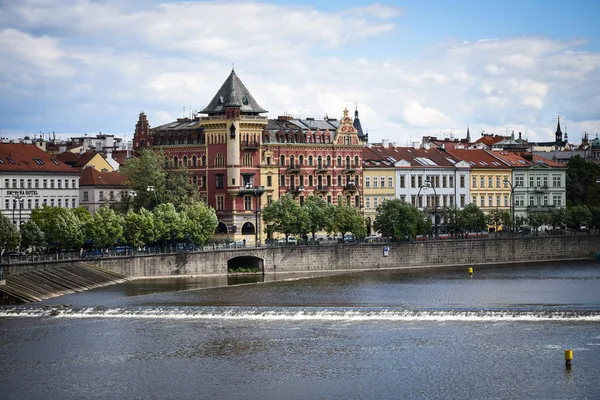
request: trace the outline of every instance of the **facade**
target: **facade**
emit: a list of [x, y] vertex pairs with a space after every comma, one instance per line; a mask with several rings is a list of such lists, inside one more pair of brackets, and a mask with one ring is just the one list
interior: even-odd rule
[[16, 143], [0, 143], [0, 211], [18, 226], [29, 220], [32, 209], [44, 206], [75, 208], [79, 206], [79, 177], [80, 171], [72, 168], [42, 150], [34, 144]]
[[494, 157], [493, 154], [485, 150], [474, 149], [470, 150], [461, 150], [458, 149], [449, 151], [454, 157], [467, 163], [470, 165], [470, 176], [467, 184], [470, 189], [470, 194], [468, 203], [475, 204], [487, 214], [496, 209], [505, 210], [510, 210], [510, 193], [511, 167], [505, 162]]
[[500, 161], [510, 166], [512, 173], [510, 186], [513, 198], [512, 202], [514, 218], [520, 217], [525, 218], [530, 213], [538, 211], [548, 211], [555, 208], [566, 208], [566, 166], [535, 155], [531, 153], [517, 153], [502, 151], [490, 152]]
[[299, 119], [284, 115], [272, 120], [262, 115], [267, 112], [256, 101], [233, 70], [205, 109], [190, 118], [185, 118], [151, 129], [145, 113], [140, 113], [133, 141], [134, 151], [151, 147], [163, 149], [171, 168], [187, 167], [191, 179], [208, 205], [215, 209], [219, 220], [218, 237], [251, 242], [268, 238], [261, 228], [260, 211], [266, 204], [287, 194], [302, 202], [306, 196], [316, 195], [333, 204], [346, 202], [360, 208], [362, 188], [362, 148], [368, 137], [363, 134], [357, 111], [353, 120], [345, 109], [341, 120], [326, 118], [321, 120], [309, 118]]
[[[368, 230], [367, 235], [372, 233], [372, 226], [377, 213], [377, 208], [384, 200], [396, 198], [396, 190], [398, 183], [396, 180], [396, 171], [395, 162], [385, 157], [371, 146], [367, 145], [362, 149], [363, 171], [363, 194], [364, 214]], [[402, 200], [406, 201], [406, 197]]]
[[118, 172], [99, 172], [93, 168], [89, 167], [82, 170], [81, 174], [79, 187], [80, 205], [86, 208], [91, 214], [95, 214], [99, 207], [107, 204], [116, 203], [129, 199], [131, 195], [129, 191], [124, 184], [125, 178]]

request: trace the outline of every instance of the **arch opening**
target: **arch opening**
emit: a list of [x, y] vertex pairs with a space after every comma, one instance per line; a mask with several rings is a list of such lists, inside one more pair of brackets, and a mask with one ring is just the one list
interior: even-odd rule
[[230, 274], [241, 273], [264, 274], [264, 261], [262, 258], [251, 256], [238, 256], [240, 257], [235, 257], [227, 261], [228, 273]]

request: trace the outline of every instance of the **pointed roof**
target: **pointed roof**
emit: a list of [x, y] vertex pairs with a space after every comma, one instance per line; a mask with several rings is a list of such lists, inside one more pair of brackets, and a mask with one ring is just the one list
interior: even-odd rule
[[358, 109], [356, 107], [355, 109], [355, 115], [353, 123], [354, 128], [355, 128], [358, 133], [359, 138], [364, 139], [368, 136], [363, 133], [363, 131], [359, 117]]
[[258, 114], [268, 112], [259, 106], [250, 93], [236, 74], [233, 68], [230, 74], [207, 107], [203, 109], [200, 113], [207, 114], [219, 114], [224, 113], [226, 108], [231, 107], [239, 107], [241, 112], [244, 113]]
[[559, 133], [562, 138], [562, 133], [560, 125], [560, 117], [558, 117], [557, 128], [556, 133], [557, 137], [558, 137]]

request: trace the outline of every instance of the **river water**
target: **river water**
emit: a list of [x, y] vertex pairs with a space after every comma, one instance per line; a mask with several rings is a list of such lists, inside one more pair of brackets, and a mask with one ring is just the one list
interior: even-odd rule
[[[34, 305], [0, 307], [0, 399], [496, 399], [600, 399], [600, 263], [590, 261], [507, 266], [476, 267], [472, 279], [465, 268], [385, 271], [307, 278], [279, 276], [272, 282], [237, 284], [222, 278], [188, 278], [141, 280], [62, 297]], [[573, 367], [565, 369], [564, 352], [573, 349]]]

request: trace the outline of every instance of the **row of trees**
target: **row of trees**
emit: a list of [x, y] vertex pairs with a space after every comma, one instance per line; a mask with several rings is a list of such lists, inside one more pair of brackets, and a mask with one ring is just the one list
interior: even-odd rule
[[162, 246], [180, 243], [204, 244], [213, 235], [218, 223], [215, 212], [200, 200], [184, 205], [179, 212], [172, 203], [160, 204], [151, 211], [142, 207], [138, 212], [131, 210], [123, 215], [104, 205], [92, 216], [84, 207], [73, 209], [46, 206], [32, 210], [31, 219], [22, 225], [20, 231], [5, 216], [0, 216], [0, 249], [26, 249], [46, 251], [52, 251], [80, 249], [106, 248], [118, 245], [128, 245], [136, 247], [151, 245]]

